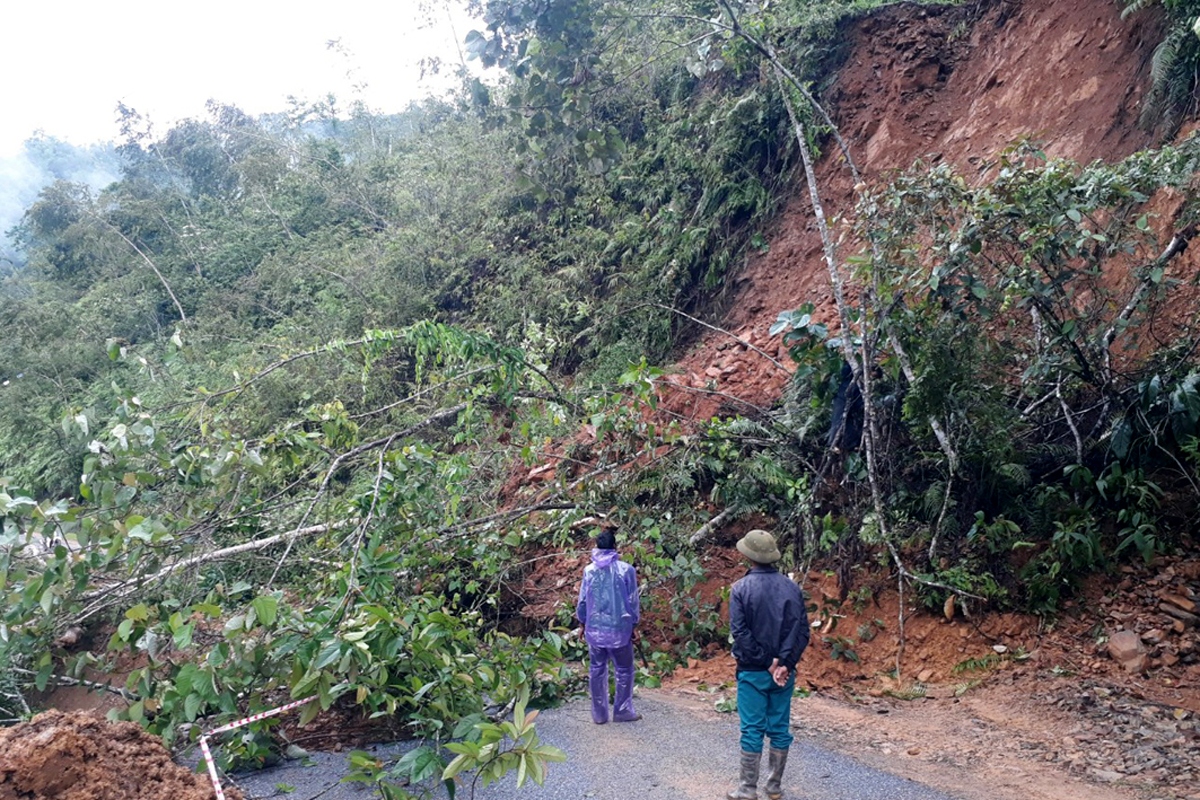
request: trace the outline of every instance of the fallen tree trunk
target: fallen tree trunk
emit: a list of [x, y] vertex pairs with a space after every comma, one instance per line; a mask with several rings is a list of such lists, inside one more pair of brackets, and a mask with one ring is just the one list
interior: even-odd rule
[[702, 542], [728, 520], [733, 516], [731, 508], [726, 508], [698, 529], [689, 539], [689, 544], [694, 547]]
[[348, 519], [332, 523], [303, 527], [268, 537], [189, 557], [164, 567], [152, 575], [116, 585], [85, 592], [81, 598], [84, 602], [102, 601], [85, 610], [76, 621], [82, 622], [110, 603], [121, 600], [148, 584], [161, 580], [185, 569], [272, 547], [285, 542], [290, 543], [300, 538], [331, 531], [357, 523], [358, 519]]

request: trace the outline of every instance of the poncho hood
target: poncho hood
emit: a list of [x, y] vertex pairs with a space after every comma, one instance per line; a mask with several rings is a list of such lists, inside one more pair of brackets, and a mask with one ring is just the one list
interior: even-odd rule
[[618, 552], [614, 549], [604, 549], [594, 548], [591, 553], [591, 559], [593, 564], [598, 568], [604, 569], [613, 564], [618, 559]]

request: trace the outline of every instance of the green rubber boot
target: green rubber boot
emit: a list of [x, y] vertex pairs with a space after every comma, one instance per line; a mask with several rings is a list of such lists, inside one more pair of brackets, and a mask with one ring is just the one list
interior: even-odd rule
[[788, 757], [788, 750], [782, 750], [774, 748], [770, 748], [768, 756], [768, 772], [764, 788], [768, 800], [781, 800], [783, 794], [781, 785], [781, 781]]
[[727, 794], [728, 800], [757, 800], [757, 787], [760, 765], [761, 753], [742, 751], [740, 765], [740, 782], [738, 787]]

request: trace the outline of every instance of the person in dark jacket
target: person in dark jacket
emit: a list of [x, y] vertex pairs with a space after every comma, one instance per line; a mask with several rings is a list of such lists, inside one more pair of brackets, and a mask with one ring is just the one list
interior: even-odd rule
[[776, 569], [774, 564], [781, 556], [773, 536], [766, 531], [752, 530], [737, 542], [737, 549], [753, 563], [750, 571], [733, 585], [730, 596], [730, 628], [737, 667], [737, 702], [741, 733], [740, 785], [726, 796], [731, 800], [756, 800], [764, 736], [770, 739], [768, 773], [764, 788], [769, 800], [782, 798], [781, 781], [793, 737], [790, 731], [791, 700], [794, 694], [796, 665], [808, 644], [810, 631], [803, 595], [793, 580]]
[[584, 638], [588, 646], [589, 664], [589, 684], [593, 721], [599, 725], [609, 721], [608, 664], [613, 661], [616, 680], [612, 719], [618, 722], [636, 721], [642, 717], [634, 710], [632, 696], [635, 670], [632, 634], [640, 619], [640, 595], [634, 567], [618, 559], [615, 536], [612, 530], [604, 530], [596, 537], [596, 546], [591, 555], [592, 563], [585, 567], [575, 616], [584, 625]]

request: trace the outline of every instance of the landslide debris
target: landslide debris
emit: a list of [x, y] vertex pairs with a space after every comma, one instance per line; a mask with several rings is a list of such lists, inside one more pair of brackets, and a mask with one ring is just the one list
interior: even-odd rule
[[[109, 722], [101, 717], [85, 712], [66, 713], [52, 710], [38, 715], [28, 722], [0, 730], [0, 800], [161, 800], [211, 800], [215, 794], [209, 779], [173, 762], [170, 754], [160, 741], [131, 722]], [[242, 792], [228, 787], [224, 792], [230, 800], [243, 800]]]

